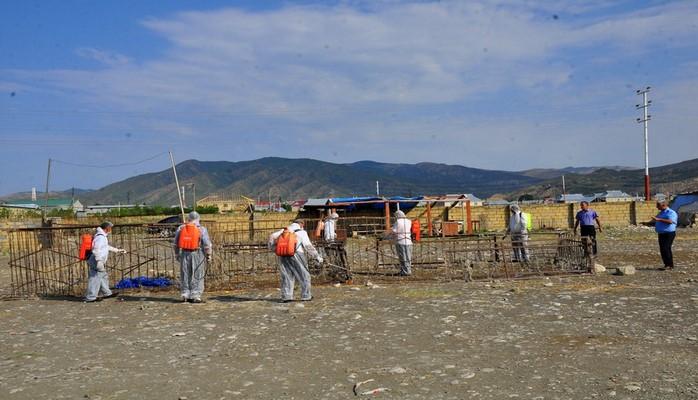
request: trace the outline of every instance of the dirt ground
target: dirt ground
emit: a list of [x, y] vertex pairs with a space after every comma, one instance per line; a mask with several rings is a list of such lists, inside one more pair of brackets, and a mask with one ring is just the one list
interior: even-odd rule
[[[117, 298], [88, 305], [73, 299], [0, 300], [0, 399], [342, 399], [366, 397], [400, 399], [698, 399], [698, 232], [682, 231], [675, 245], [678, 271], [656, 271], [660, 264], [654, 233], [639, 228], [606, 232], [600, 239], [600, 262], [608, 267], [632, 264], [640, 269], [632, 276], [601, 275], [506, 282], [399, 282], [375, 285], [315, 287], [313, 302], [280, 304], [276, 289], [208, 293], [208, 303], [199, 305], [177, 303], [175, 292], [128, 292]], [[0, 278], [7, 283], [6, 259], [0, 259]], [[381, 388], [376, 394], [363, 394]]]

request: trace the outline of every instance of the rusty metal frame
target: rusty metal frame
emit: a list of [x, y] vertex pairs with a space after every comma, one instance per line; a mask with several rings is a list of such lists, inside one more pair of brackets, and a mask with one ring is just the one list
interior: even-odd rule
[[[511, 241], [493, 234], [464, 235], [449, 237], [428, 237], [413, 245], [413, 279], [513, 279], [556, 274], [578, 274], [592, 272], [591, 244], [589, 240], [564, 233], [540, 234], [533, 233], [529, 245], [531, 262], [517, 263], [512, 259], [513, 247]], [[11, 287], [13, 296], [82, 295], [86, 286], [87, 264], [77, 258], [80, 235], [90, 231], [92, 227], [73, 227], [30, 228], [9, 230]], [[231, 289], [242, 287], [276, 285], [278, 281], [276, 256], [266, 248], [267, 237], [284, 223], [277, 221], [254, 221], [253, 226], [246, 221], [239, 223], [212, 223], [208, 228], [214, 243], [214, 259], [207, 269], [207, 288]], [[329, 242], [317, 241], [316, 246], [326, 259], [323, 265], [311, 264], [311, 272], [316, 281], [346, 281], [368, 279], [403, 279], [390, 277], [399, 269], [393, 243], [382, 233], [382, 217], [376, 221], [362, 220], [361, 224], [379, 225], [368, 235], [358, 234], [343, 241]], [[147, 224], [117, 225], [109, 238], [113, 246], [127, 249], [128, 253], [124, 255], [111, 254], [108, 268], [112, 285], [123, 278], [141, 276], [155, 277], [164, 276], [177, 281], [179, 269], [172, 250], [172, 238]], [[349, 219], [338, 224], [346, 229], [352, 225]]]

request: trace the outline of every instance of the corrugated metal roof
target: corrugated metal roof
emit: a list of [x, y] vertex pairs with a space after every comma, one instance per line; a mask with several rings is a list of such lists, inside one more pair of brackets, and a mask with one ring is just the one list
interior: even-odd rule
[[331, 200], [328, 198], [312, 198], [307, 200], [303, 206], [306, 207], [321, 207], [327, 205], [327, 203]]

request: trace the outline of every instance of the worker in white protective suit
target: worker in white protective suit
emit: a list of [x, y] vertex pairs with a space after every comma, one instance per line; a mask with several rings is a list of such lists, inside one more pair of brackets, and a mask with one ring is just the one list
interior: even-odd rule
[[187, 217], [187, 222], [179, 227], [173, 240], [175, 257], [180, 263], [181, 298], [182, 302], [203, 303], [202, 297], [204, 289], [204, 279], [206, 271], [206, 262], [210, 263], [212, 259], [213, 246], [206, 228], [200, 225], [200, 215], [195, 211], [191, 211]]
[[338, 214], [336, 212], [332, 212], [325, 221], [324, 224], [323, 237], [325, 241], [330, 242], [336, 240], [336, 225], [339, 218]]
[[399, 276], [411, 276], [412, 252], [411, 227], [412, 223], [401, 210], [395, 212], [396, 221], [392, 228], [392, 235], [395, 239], [396, 243], [396, 250], [400, 265]]
[[509, 224], [506, 233], [511, 235], [511, 239], [515, 262], [529, 262], [528, 241], [528, 230], [527, 228], [528, 222], [526, 214], [522, 212], [518, 205], [515, 204], [510, 206], [510, 214]]
[[[293, 301], [294, 289], [295, 281], [299, 282], [301, 293], [301, 301], [308, 301], [312, 300], [311, 287], [311, 278], [308, 266], [308, 255], [322, 264], [323, 259], [311, 242], [307, 232], [304, 229], [304, 222], [301, 220], [296, 220], [286, 229], [296, 235], [296, 244], [294, 256], [278, 256], [279, 263], [281, 287], [281, 298], [282, 302], [288, 302]], [[268, 247], [272, 250], [276, 250], [277, 241], [284, 231], [283, 229], [273, 233], [269, 238]]]
[[[92, 239], [92, 245], [91, 254], [88, 260], [88, 283], [85, 298], [85, 303], [90, 303], [98, 301], [104, 298], [114, 297], [118, 294], [111, 291], [109, 287], [109, 277], [106, 268], [109, 252], [122, 253], [126, 253], [126, 250], [113, 247], [109, 245], [107, 236], [111, 233], [113, 226], [111, 222], [105, 221], [97, 227]], [[101, 291], [104, 297], [98, 297]]]

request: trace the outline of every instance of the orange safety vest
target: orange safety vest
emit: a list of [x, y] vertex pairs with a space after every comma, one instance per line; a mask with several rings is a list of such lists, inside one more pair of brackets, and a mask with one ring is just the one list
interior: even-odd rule
[[200, 247], [200, 239], [201, 233], [199, 229], [195, 224], [187, 223], [182, 228], [179, 233], [178, 246], [180, 249], [193, 251], [194, 250], [198, 250]]
[[421, 239], [421, 232], [420, 223], [418, 219], [416, 219], [412, 221], [411, 229], [412, 239], [416, 241], [420, 241]]
[[297, 235], [286, 227], [277, 240], [276, 244], [275, 255], [285, 257], [290, 257], [294, 256], [296, 251], [297, 245]]

